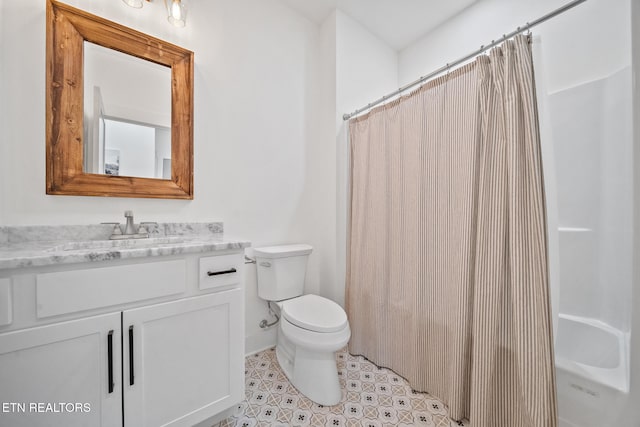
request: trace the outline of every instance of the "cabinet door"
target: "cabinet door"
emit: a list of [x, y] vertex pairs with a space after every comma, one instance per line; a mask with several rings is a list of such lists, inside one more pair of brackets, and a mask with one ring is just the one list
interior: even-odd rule
[[0, 334], [0, 425], [16, 427], [59, 426], [122, 426], [121, 347], [121, 313], [115, 313]]
[[241, 401], [244, 397], [244, 328], [243, 293], [241, 288], [127, 311], [123, 312], [124, 353], [123, 351], [125, 425], [141, 427], [174, 426], [191, 426], [212, 416]]

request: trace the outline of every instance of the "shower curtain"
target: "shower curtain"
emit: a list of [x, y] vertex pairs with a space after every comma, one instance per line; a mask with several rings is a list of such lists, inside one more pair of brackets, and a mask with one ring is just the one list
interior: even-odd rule
[[428, 392], [448, 404], [452, 419], [468, 418], [473, 427], [556, 427], [557, 417], [547, 268], [543, 181], [531, 51], [527, 36], [519, 36], [462, 67], [428, 83], [407, 96], [376, 109], [350, 122], [351, 164], [351, 204], [347, 272], [346, 305], [352, 332], [349, 351], [392, 369], [409, 380], [414, 389]]

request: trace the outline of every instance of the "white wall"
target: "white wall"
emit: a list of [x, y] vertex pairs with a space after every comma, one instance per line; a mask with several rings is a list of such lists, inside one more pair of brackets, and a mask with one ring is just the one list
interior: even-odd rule
[[155, 128], [125, 122], [109, 120], [105, 120], [105, 150], [119, 150], [119, 176], [126, 176], [155, 178], [156, 153]]
[[170, 129], [164, 128], [155, 128], [155, 175], [161, 178], [165, 176], [170, 177], [171, 175], [171, 169], [164, 170], [164, 159], [171, 159], [171, 133]]
[[335, 127], [335, 187], [336, 201], [335, 205], [336, 229], [335, 249], [336, 279], [332, 284], [332, 288], [324, 288], [327, 296], [343, 304], [344, 302], [346, 263], [347, 216], [349, 203], [348, 194], [349, 159], [347, 133], [348, 135], [348, 122], [343, 121], [342, 116], [397, 88], [398, 82], [398, 59], [396, 51], [372, 34], [347, 14], [337, 10], [335, 14], [336, 40], [335, 73], [336, 94], [334, 123]]
[[[8, 180], [4, 179], [0, 179], [0, 225], [5, 224], [5, 216], [3, 207], [5, 204], [7, 188], [8, 188]], [[5, 70], [6, 64], [4, 60], [4, 56], [0, 56], [0, 99], [5, 99], [5, 79], [6, 72]], [[0, 168], [4, 168], [4, 161], [1, 159], [7, 159], [7, 147], [6, 140], [3, 136], [0, 140]], [[6, 129], [6, 119], [5, 106], [6, 102], [0, 102], [0, 129]], [[0, 15], [0, 34], [4, 34], [5, 20], [4, 15]], [[4, 51], [4, 45], [6, 42], [6, 38], [0, 37], [0, 52]], [[3, 0], [0, 0], [0, 10], [3, 10]]]
[[336, 93], [336, 42], [337, 38], [336, 25], [336, 11], [333, 11], [319, 27], [320, 33], [321, 59], [319, 66], [321, 77], [320, 87], [321, 89], [319, 114], [322, 124], [320, 135], [322, 142], [315, 154], [316, 158], [322, 161], [314, 172], [322, 186], [318, 192], [317, 197], [322, 200], [322, 211], [314, 213], [314, 220], [319, 224], [315, 229], [318, 241], [331, 250], [324, 253], [320, 260], [317, 253], [312, 254], [319, 261], [318, 272], [319, 291], [320, 295], [340, 301], [333, 293], [333, 287], [338, 280], [335, 248], [336, 244], [336, 153], [334, 128]]
[[171, 69], [167, 67], [91, 43], [84, 42], [84, 92], [85, 114], [88, 106], [90, 114], [93, 104], [94, 86], [99, 86], [105, 115], [122, 119], [163, 127], [171, 127]]
[[339, 130], [344, 123], [342, 117], [344, 113], [350, 112], [371, 102], [374, 98], [378, 98], [397, 88], [398, 82], [398, 57], [397, 52], [371, 33], [355, 20], [348, 15], [338, 10], [336, 16], [336, 107], [337, 111], [336, 120], [336, 125]]
[[[547, 90], [552, 92], [607, 76], [629, 65], [630, 40], [629, 25], [629, 0], [590, 0], [573, 9], [536, 27], [531, 31], [536, 35], [540, 35], [545, 46], [544, 60], [548, 70]], [[492, 40], [567, 3], [567, 0], [542, 0], [538, 1], [518, 0], [481, 0], [406, 48], [399, 53], [399, 83], [405, 84], [487, 44]]]
[[[640, 233], [636, 232], [633, 235], [633, 263], [634, 267], [633, 278], [632, 306], [636, 308], [631, 318], [632, 323], [630, 340], [631, 344], [631, 389], [629, 401], [634, 402], [640, 401], [640, 311], [637, 307], [640, 307]], [[640, 2], [632, 0], [631, 5], [632, 37], [633, 109], [633, 119], [634, 123], [633, 136], [634, 147], [633, 158], [636, 166], [640, 161]], [[634, 227], [637, 231], [640, 227], [640, 167], [635, 166], [633, 172], [634, 176], [633, 184], [633, 215]], [[634, 421], [636, 426], [640, 424], [640, 405], [628, 405], [621, 419]]]
[[[323, 151], [317, 116], [319, 89], [318, 80], [319, 28], [274, 0], [217, 0], [192, 2], [186, 27], [180, 30], [167, 23], [162, 1], [146, 3], [141, 10], [132, 9], [121, 1], [69, 0], [70, 4], [195, 51], [195, 196], [194, 201], [55, 196], [45, 196], [45, 0], [22, 0], [0, 3], [0, 61], [2, 73], [0, 88], [3, 116], [0, 168], [0, 225], [39, 224], [82, 224], [122, 220], [124, 210], [133, 209], [138, 221], [224, 221], [226, 234], [251, 240], [255, 246], [291, 242], [308, 242], [316, 248], [309, 266], [308, 289], [317, 292], [319, 284], [318, 259], [334, 257], [335, 247], [326, 248], [316, 237], [326, 226], [325, 219], [336, 216], [317, 196], [325, 186], [322, 179], [331, 172], [315, 174], [334, 158], [317, 160], [313, 156]], [[246, 301], [248, 348], [274, 343], [274, 330], [263, 334], [256, 324], [266, 315], [265, 303], [257, 298], [254, 265], [247, 268]]]

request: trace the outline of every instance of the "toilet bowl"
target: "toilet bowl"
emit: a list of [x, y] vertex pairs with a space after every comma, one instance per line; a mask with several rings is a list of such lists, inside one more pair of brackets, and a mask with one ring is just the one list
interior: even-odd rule
[[308, 294], [278, 303], [281, 313], [276, 352], [278, 362], [292, 384], [303, 394], [316, 403], [329, 406], [339, 403], [342, 397], [335, 358], [335, 352], [346, 345], [350, 337], [350, 330], [346, 315], [341, 307], [333, 301], [316, 295]]
[[307, 259], [312, 250], [310, 245], [286, 245], [258, 248], [254, 249], [257, 267], [258, 293], [261, 298], [275, 303], [280, 315], [277, 338], [276, 353], [278, 362], [290, 382], [303, 394], [316, 403], [328, 406], [334, 405], [340, 402], [342, 395], [335, 358], [335, 352], [346, 345], [350, 337], [350, 329], [346, 314], [340, 305], [326, 298], [311, 294], [303, 295]]

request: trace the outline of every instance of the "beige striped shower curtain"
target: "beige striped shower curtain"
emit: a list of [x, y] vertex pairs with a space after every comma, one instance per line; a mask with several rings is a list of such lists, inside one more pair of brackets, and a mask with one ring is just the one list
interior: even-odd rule
[[346, 304], [352, 332], [349, 352], [364, 355], [378, 365], [388, 367], [408, 379], [414, 389], [431, 393], [448, 404], [452, 419], [469, 419], [473, 427], [556, 427], [557, 417], [546, 249], [546, 231], [542, 169], [531, 50], [526, 36], [519, 36], [469, 64], [431, 82], [407, 96], [379, 108], [350, 122], [351, 166], [351, 205], [346, 294]]

